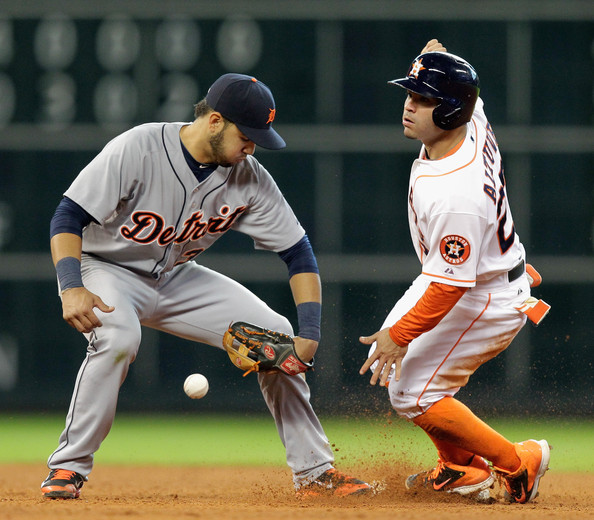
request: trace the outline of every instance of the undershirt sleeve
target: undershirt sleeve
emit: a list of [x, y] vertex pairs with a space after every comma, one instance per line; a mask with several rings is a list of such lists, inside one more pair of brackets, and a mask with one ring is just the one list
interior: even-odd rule
[[307, 235], [304, 235], [302, 239], [294, 245], [288, 249], [278, 253], [281, 258], [287, 265], [290, 277], [296, 274], [308, 272], [319, 273], [317, 262]]
[[79, 205], [67, 197], [64, 196], [57, 207], [50, 224], [50, 238], [59, 233], [71, 233], [82, 237], [82, 230], [94, 220], [92, 216], [88, 213]]
[[435, 327], [448, 313], [456, 304], [464, 294], [468, 288], [444, 284], [437, 282], [431, 282], [426, 291], [418, 301], [415, 306], [390, 328], [389, 333], [392, 340], [398, 345], [402, 347], [406, 347], [414, 339]]

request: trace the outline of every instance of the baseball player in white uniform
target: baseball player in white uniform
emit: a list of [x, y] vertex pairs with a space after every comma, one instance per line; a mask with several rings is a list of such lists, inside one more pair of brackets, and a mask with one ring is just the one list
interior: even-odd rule
[[368, 358], [359, 372], [372, 371], [371, 384], [387, 384], [392, 405], [400, 416], [412, 421], [426, 432], [438, 450], [438, 463], [432, 470], [412, 475], [406, 479], [406, 488], [424, 488], [486, 498], [494, 482], [494, 473], [501, 475], [507, 500], [520, 503], [531, 502], [536, 496], [540, 479], [548, 468], [550, 448], [545, 440], [512, 443], [483, 422], [454, 397], [478, 367], [506, 349], [529, 318], [538, 323], [549, 309], [545, 303], [530, 297], [530, 287], [540, 280], [532, 266], [526, 274], [525, 250], [515, 229], [507, 194], [499, 147], [479, 97], [479, 79], [471, 65], [461, 58], [450, 53], [436, 40], [431, 40], [411, 65], [406, 77], [388, 82], [407, 90], [402, 119], [405, 137], [422, 141], [421, 151], [411, 170], [408, 198], [408, 217], [413, 244], [422, 266], [421, 273], [391, 311], [379, 331], [360, 341], [371, 346]]
[[[49, 475], [42, 485], [42, 495], [51, 498], [77, 498], [93, 466], [93, 457], [110, 430], [115, 415], [119, 389], [139, 349], [142, 325], [222, 349], [222, 338], [231, 322], [242, 320], [294, 336], [292, 324], [240, 284], [193, 261], [229, 229], [250, 235], [256, 248], [277, 252], [288, 266], [290, 287], [297, 307], [299, 331], [294, 339], [297, 354], [305, 362], [311, 361], [320, 341], [321, 287], [317, 265], [308, 237], [268, 171], [253, 156], [256, 145], [271, 149], [282, 149], [286, 143], [271, 125], [277, 112], [270, 88], [255, 78], [239, 74], [225, 74], [214, 82], [204, 99], [195, 106], [195, 120], [190, 123], [153, 123], [140, 125], [114, 138], [78, 175], [62, 199], [51, 222], [51, 250], [57, 273], [65, 320], [88, 338], [87, 353], [77, 377], [65, 427], [56, 450], [48, 458]], [[309, 401], [310, 393], [305, 378], [277, 372], [259, 372], [257, 378], [266, 403], [274, 418], [298, 492], [303, 496], [325, 492], [340, 496], [369, 491], [369, 484], [336, 471], [331, 447]]]

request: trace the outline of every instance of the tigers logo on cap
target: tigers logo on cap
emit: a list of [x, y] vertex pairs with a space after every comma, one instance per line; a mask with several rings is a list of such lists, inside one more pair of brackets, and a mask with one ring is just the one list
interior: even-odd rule
[[274, 121], [276, 113], [276, 109], [272, 109], [271, 107], [269, 114], [268, 119], [267, 118], [266, 124], [272, 123]]
[[286, 143], [278, 133], [273, 129], [272, 124], [276, 115], [276, 107], [272, 93], [265, 84], [253, 77], [242, 74], [228, 73], [218, 78], [210, 87], [205, 97], [210, 107], [219, 112], [227, 119], [236, 125], [241, 132], [257, 145], [265, 148], [277, 150], [285, 147]]

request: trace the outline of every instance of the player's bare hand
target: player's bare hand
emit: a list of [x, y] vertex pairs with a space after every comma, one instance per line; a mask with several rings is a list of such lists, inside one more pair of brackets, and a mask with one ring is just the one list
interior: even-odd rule
[[318, 347], [318, 342], [308, 339], [302, 338], [297, 335], [294, 339], [295, 345], [295, 350], [300, 359], [308, 364], [313, 359]]
[[395, 367], [395, 379], [397, 382], [400, 378], [402, 360], [406, 353], [409, 347], [402, 347], [393, 342], [389, 334], [389, 328], [385, 328], [369, 337], [359, 337], [361, 343], [368, 345], [376, 342], [376, 348], [360, 369], [360, 374], [364, 375], [376, 361], [377, 365], [370, 380], [370, 385], [376, 385], [379, 380], [381, 386], [386, 386], [392, 365]]
[[95, 313], [93, 309], [96, 308], [103, 312], [108, 313], [113, 311], [115, 307], [106, 305], [101, 298], [83, 287], [79, 287], [66, 290], [62, 294], [62, 298], [63, 318], [68, 324], [80, 332], [87, 333], [91, 332], [96, 327], [101, 327], [102, 323]]
[[431, 39], [431, 40], [427, 42], [427, 43], [421, 52], [421, 54], [423, 54], [427, 52], [447, 52], [447, 49], [436, 39]]

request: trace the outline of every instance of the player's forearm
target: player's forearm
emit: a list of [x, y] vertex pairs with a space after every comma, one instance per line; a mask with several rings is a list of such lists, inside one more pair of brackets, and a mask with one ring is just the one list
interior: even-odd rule
[[82, 239], [78, 235], [70, 233], [59, 233], [52, 236], [50, 243], [52, 257], [58, 278], [60, 290], [62, 293], [67, 290], [82, 287], [84, 287], [82, 280], [80, 259], [81, 261]]
[[50, 244], [53, 263], [55, 265], [62, 259], [68, 257], [74, 257], [80, 261], [82, 248], [82, 240], [80, 236], [70, 233], [58, 233], [51, 238]]
[[292, 276], [289, 281], [294, 300], [296, 305], [308, 302], [316, 302], [321, 303], [321, 284], [319, 275], [316, 273], [299, 273]]
[[297, 309], [299, 327], [298, 336], [307, 339], [319, 342], [321, 335], [321, 282], [318, 273], [300, 273], [293, 275], [290, 279], [290, 286]]

